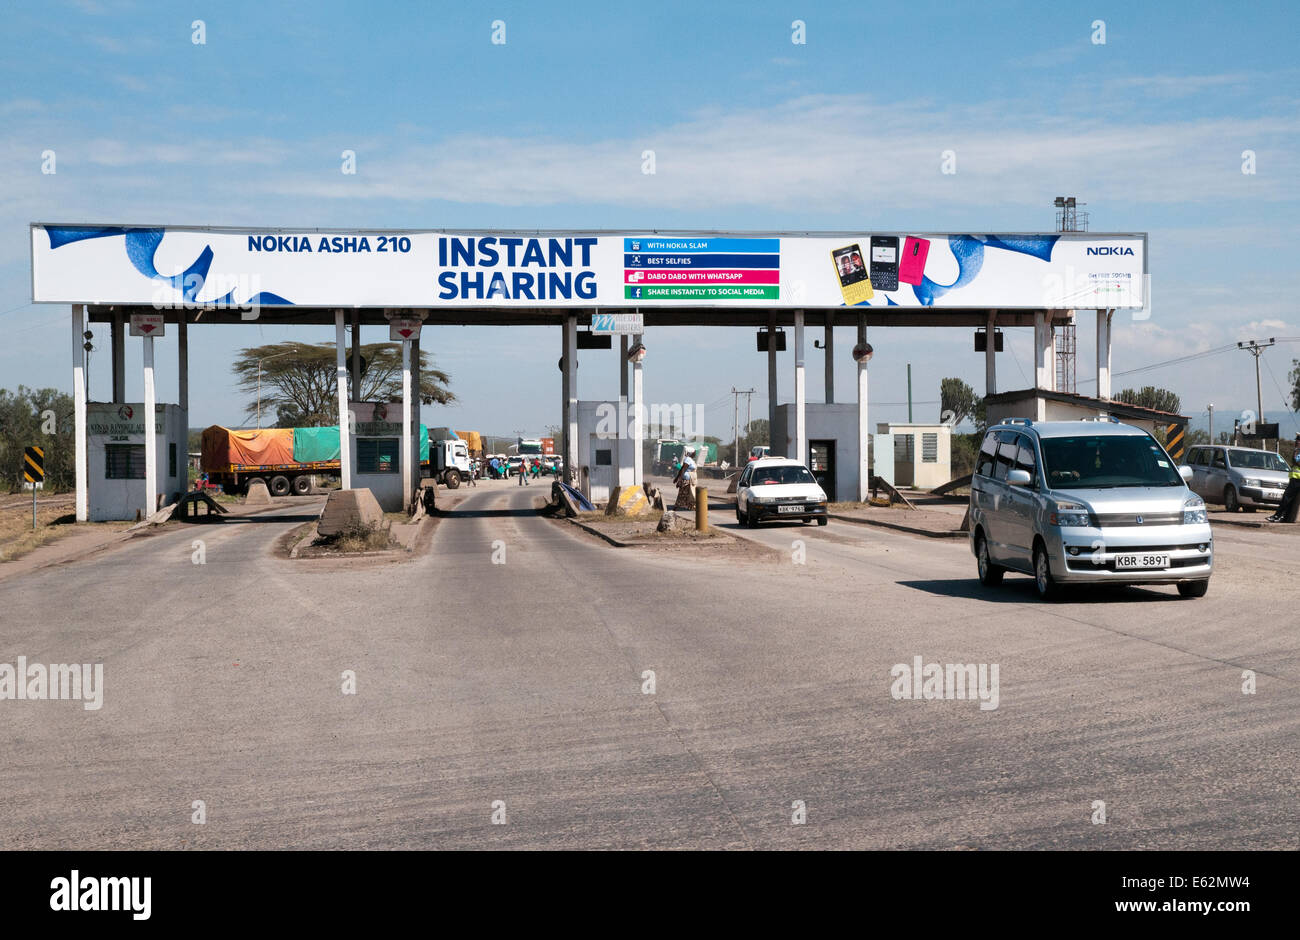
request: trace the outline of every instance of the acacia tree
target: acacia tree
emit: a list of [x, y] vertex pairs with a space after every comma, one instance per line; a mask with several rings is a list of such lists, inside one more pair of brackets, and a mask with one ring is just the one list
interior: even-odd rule
[[[277, 425], [283, 427], [335, 424], [337, 420], [337, 380], [336, 347], [332, 344], [280, 343], [242, 349], [232, 367], [239, 390], [256, 396], [247, 404], [246, 413], [251, 419], [258, 414], [259, 371], [261, 413], [275, 412]], [[358, 388], [352, 388], [349, 372], [349, 395], [351, 401], [388, 401], [400, 398], [402, 390], [401, 347], [399, 343], [375, 343], [360, 346], [362, 366]], [[430, 356], [422, 351], [420, 355], [420, 380], [419, 399], [425, 404], [448, 404], [456, 399], [448, 387], [450, 380], [449, 374], [432, 367]]]
[[983, 428], [986, 423], [984, 401], [971, 386], [959, 378], [949, 377], [941, 380], [940, 399], [941, 420], [945, 420], [945, 414], [952, 412], [951, 424], [955, 427], [970, 418], [978, 428]]
[[1179, 413], [1180, 405], [1180, 397], [1171, 391], [1151, 386], [1146, 386], [1139, 390], [1125, 389], [1115, 396], [1115, 400], [1129, 404], [1175, 414]]

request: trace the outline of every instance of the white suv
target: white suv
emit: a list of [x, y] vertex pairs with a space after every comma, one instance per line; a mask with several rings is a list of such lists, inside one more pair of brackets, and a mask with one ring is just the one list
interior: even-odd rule
[[753, 529], [762, 520], [775, 518], [807, 520], [816, 519], [819, 526], [828, 524], [827, 496], [806, 466], [793, 458], [767, 457], [751, 461], [742, 472], [737, 482], [737, 521]]

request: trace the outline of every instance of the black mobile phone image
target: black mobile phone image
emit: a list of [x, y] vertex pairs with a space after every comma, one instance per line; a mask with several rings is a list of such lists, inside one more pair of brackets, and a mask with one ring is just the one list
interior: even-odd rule
[[870, 279], [876, 289], [887, 292], [897, 290], [899, 285], [899, 238], [895, 236], [872, 236], [870, 240]]

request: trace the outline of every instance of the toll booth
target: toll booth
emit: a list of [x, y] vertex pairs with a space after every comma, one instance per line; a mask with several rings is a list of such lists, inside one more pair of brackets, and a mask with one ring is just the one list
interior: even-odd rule
[[[578, 449], [577, 486], [591, 502], [607, 502], [613, 488], [619, 484], [620, 472], [630, 480], [631, 448], [620, 444], [619, 427], [620, 414], [618, 401], [579, 401], [577, 412], [577, 435]], [[619, 465], [626, 463], [621, 470]]]
[[[808, 403], [804, 406], [808, 449], [807, 466], [832, 501], [849, 501], [857, 499], [859, 471], [858, 431], [858, 403]], [[797, 448], [793, 435], [795, 417], [793, 404], [777, 405], [771, 437], [773, 456], [794, 456]]]
[[[90, 521], [127, 521], [146, 517], [159, 507], [149, 506], [146, 491], [146, 426], [144, 405], [140, 403], [93, 403], [87, 403], [88, 511]], [[176, 501], [188, 487], [188, 433], [186, 412], [179, 405], [158, 403], [151, 429], [155, 436], [157, 494], [161, 505]]]
[[[876, 473], [895, 486], [929, 490], [951, 481], [951, 426], [941, 423], [929, 424], [878, 424], [877, 432]], [[892, 439], [892, 462], [889, 454], [881, 454], [881, 445], [886, 437]], [[892, 477], [882, 469], [882, 463], [892, 463]]]
[[[369, 488], [382, 509], [387, 512], [399, 512], [404, 508], [403, 477], [401, 470], [403, 428], [401, 403], [352, 402], [348, 406], [355, 419], [350, 430], [350, 456], [352, 489]], [[418, 471], [413, 475], [418, 479]]]

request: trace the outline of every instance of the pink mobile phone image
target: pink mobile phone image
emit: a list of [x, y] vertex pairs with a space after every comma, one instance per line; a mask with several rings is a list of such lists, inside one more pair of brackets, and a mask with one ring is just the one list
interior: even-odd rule
[[900, 261], [898, 278], [900, 282], [918, 285], [922, 283], [924, 268], [930, 245], [930, 240], [908, 236], [905, 240]]

